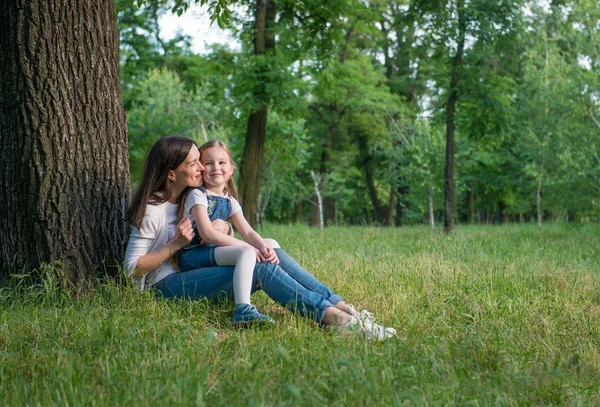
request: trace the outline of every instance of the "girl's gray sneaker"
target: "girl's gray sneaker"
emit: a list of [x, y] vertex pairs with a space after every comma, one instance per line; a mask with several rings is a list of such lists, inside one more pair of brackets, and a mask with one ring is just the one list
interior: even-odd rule
[[231, 322], [232, 326], [244, 326], [258, 323], [259, 324], [274, 324], [275, 322], [272, 318], [266, 315], [259, 313], [255, 306], [251, 304], [237, 304], [235, 308]]

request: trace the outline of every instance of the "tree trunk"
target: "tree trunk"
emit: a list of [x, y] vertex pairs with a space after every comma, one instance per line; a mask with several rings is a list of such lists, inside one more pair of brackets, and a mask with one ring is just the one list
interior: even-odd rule
[[257, 225], [259, 198], [263, 174], [264, 158], [264, 145], [266, 136], [267, 114], [267, 108], [265, 105], [261, 110], [250, 115], [246, 136], [246, 141], [243, 153], [240, 174], [240, 190], [239, 195], [240, 201], [244, 209], [244, 214], [249, 223], [253, 226]]
[[310, 222], [310, 226], [319, 226], [320, 222], [319, 208], [316, 202], [317, 198], [315, 194], [315, 201], [311, 201]]
[[12, 273], [32, 270], [42, 263], [57, 262], [63, 265], [66, 276], [72, 284], [87, 279], [100, 267], [108, 267], [113, 273], [122, 260], [129, 229], [125, 219], [130, 190], [126, 121], [122, 106], [119, 79], [118, 48], [119, 35], [115, 22], [114, 2], [110, 0], [46, 1], [7, 1], [0, 16], [0, 153], [3, 162], [0, 180], [4, 194], [0, 204], [0, 257], [2, 261], [0, 276], [5, 277]]
[[[331, 171], [331, 154], [333, 146], [333, 142], [339, 121], [338, 117], [340, 108], [335, 102], [330, 108], [333, 119], [330, 125], [327, 133], [323, 140], [322, 145], [321, 159], [319, 171], [321, 182], [320, 186], [321, 190], [319, 191], [323, 197], [323, 192], [326, 187], [327, 180]], [[335, 221], [335, 213], [334, 200], [325, 195], [323, 198], [324, 212], [324, 221]], [[311, 225], [316, 226], [320, 225], [320, 217], [319, 212], [311, 211]]]
[[[264, 75], [258, 75], [257, 80], [260, 84], [255, 87], [255, 96], [263, 102], [263, 106], [249, 117], [245, 144], [240, 167], [240, 187], [239, 196], [246, 218], [251, 225], [256, 226], [259, 208], [259, 198], [262, 181], [264, 162], [264, 147], [266, 136], [269, 94], [265, 86], [269, 79]], [[257, 5], [255, 13], [255, 36], [254, 41], [255, 55], [270, 55], [275, 53], [275, 35], [274, 31], [276, 12], [275, 0], [257, 0]]]
[[315, 174], [313, 170], [311, 170], [311, 175], [313, 180], [316, 193], [318, 207], [319, 215], [319, 225], [321, 230], [324, 228], [323, 211], [322, 197], [321, 196], [319, 183]]
[[429, 224], [432, 229], [436, 228], [435, 227], [434, 213], [433, 196], [432, 189], [430, 186], [428, 189], [428, 196], [429, 216]]
[[504, 201], [500, 201], [499, 205], [500, 209], [500, 220], [502, 223], [503, 224], [508, 224], [509, 222], [509, 218], [508, 209], [505, 204]]
[[405, 181], [405, 177], [401, 176], [396, 191], [397, 196], [396, 203], [396, 215], [395, 217], [396, 221], [396, 225], [400, 226], [405, 223], [403, 221], [405, 213], [407, 213], [410, 206], [410, 202], [408, 199], [410, 192], [410, 187]]
[[394, 209], [396, 198], [395, 200], [396, 194], [396, 190], [395, 183], [391, 183], [393, 184], [390, 187], [390, 195], [388, 203], [386, 218], [385, 224], [389, 226], [395, 226], [394, 223]]
[[457, 51], [453, 61], [450, 88], [450, 92], [447, 105], [446, 138], [446, 144], [445, 187], [444, 192], [445, 206], [444, 229], [447, 234], [451, 233], [454, 223], [454, 135], [455, 125], [454, 120], [456, 104], [458, 97], [458, 88], [459, 70], [462, 62], [465, 39], [465, 35], [466, 25], [464, 15], [464, 0], [457, 0], [458, 23], [459, 35]]
[[372, 166], [372, 157], [368, 150], [368, 148], [366, 136], [362, 135], [357, 136], [359, 150], [360, 164], [363, 168], [369, 196], [373, 205], [373, 210], [372, 217], [375, 222], [385, 222], [384, 210], [383, 206], [378, 197], [374, 179], [374, 172]]
[[475, 198], [474, 194], [473, 185], [472, 181], [468, 183], [467, 200], [467, 222], [472, 225], [474, 218], [474, 202]]
[[303, 222], [303, 203], [304, 202], [300, 201], [296, 204], [295, 211], [295, 224], [302, 224]]
[[270, 183], [266, 185], [266, 190], [262, 198], [262, 202], [260, 202], [259, 222], [261, 230], [262, 230], [265, 216], [265, 213], [269, 203], [271, 190], [272, 180], [269, 180]]
[[541, 196], [542, 182], [542, 178], [541, 175], [538, 179], [538, 182], [536, 192], [536, 205], [537, 223], [538, 229], [541, 229], [542, 225], [542, 219], [543, 217], [541, 205]]

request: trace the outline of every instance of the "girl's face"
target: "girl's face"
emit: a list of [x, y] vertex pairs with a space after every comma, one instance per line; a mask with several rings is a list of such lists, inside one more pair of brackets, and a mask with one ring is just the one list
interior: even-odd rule
[[174, 170], [169, 171], [168, 177], [171, 182], [171, 188], [175, 191], [180, 191], [187, 187], [197, 187], [202, 186], [202, 172], [204, 168], [200, 162], [200, 156], [198, 148], [193, 144], [189, 153], [185, 160]]
[[201, 158], [201, 164], [204, 168], [203, 173], [204, 186], [208, 188], [217, 188], [222, 191], [233, 174], [233, 170], [229, 156], [223, 148], [219, 147], [211, 147], [204, 151]]

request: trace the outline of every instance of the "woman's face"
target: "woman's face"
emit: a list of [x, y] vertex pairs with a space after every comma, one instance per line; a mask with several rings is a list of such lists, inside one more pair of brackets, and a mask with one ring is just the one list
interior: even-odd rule
[[202, 186], [202, 172], [204, 168], [200, 162], [200, 154], [198, 148], [193, 144], [189, 153], [185, 160], [174, 170], [169, 171], [169, 178], [172, 183], [171, 187], [173, 191], [178, 193], [186, 187], [197, 187]]

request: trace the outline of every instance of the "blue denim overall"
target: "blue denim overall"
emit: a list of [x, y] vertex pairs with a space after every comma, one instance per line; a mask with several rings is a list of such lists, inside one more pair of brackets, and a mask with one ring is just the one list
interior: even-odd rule
[[[194, 231], [194, 237], [190, 243], [180, 250], [179, 255], [178, 264], [181, 271], [188, 271], [199, 268], [217, 266], [215, 259], [214, 252], [217, 245], [213, 244], [202, 244], [201, 238], [196, 225], [192, 219], [192, 224]], [[206, 192], [203, 188], [198, 188], [206, 195], [208, 203], [207, 212], [210, 220], [212, 221], [217, 219], [226, 220], [231, 216], [232, 206], [228, 197], [212, 195]]]

